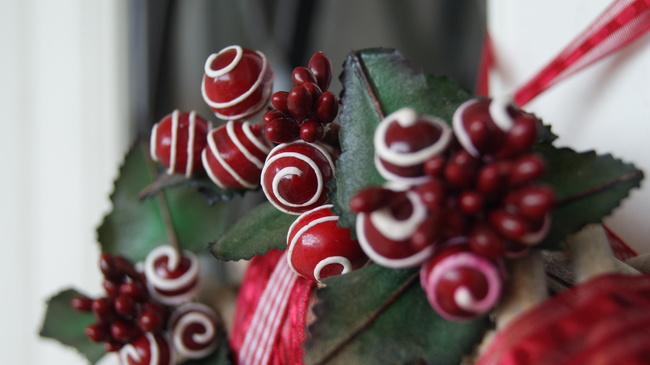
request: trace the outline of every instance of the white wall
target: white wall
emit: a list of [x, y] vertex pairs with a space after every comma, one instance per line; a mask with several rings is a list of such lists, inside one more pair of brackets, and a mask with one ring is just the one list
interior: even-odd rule
[[75, 286], [95, 294], [100, 291], [99, 272], [95, 263], [98, 255], [94, 229], [109, 206], [108, 196], [122, 155], [129, 142], [131, 130], [128, 111], [126, 36], [126, 0], [1, 0], [0, 6], [0, 109], [4, 113], [1, 119], [0, 148], [4, 168], [0, 182], [0, 230], [4, 261], [0, 266], [2, 295], [0, 341], [3, 364], [84, 364], [83, 360], [74, 352], [53, 342], [39, 339], [37, 334], [43, 314], [45, 299], [64, 287]]

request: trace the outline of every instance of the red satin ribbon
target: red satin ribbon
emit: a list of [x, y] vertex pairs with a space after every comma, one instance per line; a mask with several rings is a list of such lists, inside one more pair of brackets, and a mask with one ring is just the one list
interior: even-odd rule
[[629, 276], [618, 274], [611, 274], [597, 277], [557, 295], [525, 313], [498, 333], [475, 365], [504, 365], [617, 364], [636, 365], [647, 364], [650, 359], [650, 276]]
[[515, 92], [514, 99], [517, 104], [522, 106], [559, 81], [579, 71], [597, 61], [623, 48], [645, 33], [650, 29], [650, 0], [616, 0], [607, 9], [544, 68], [530, 80]]

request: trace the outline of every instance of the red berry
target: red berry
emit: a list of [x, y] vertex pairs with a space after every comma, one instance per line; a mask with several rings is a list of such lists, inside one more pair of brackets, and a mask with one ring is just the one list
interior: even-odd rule
[[100, 256], [99, 265], [101, 271], [106, 279], [115, 282], [121, 282], [123, 278], [123, 274], [117, 267], [114, 262], [113, 258], [110, 254], [106, 253], [102, 253]]
[[517, 116], [511, 130], [508, 132], [501, 150], [498, 154], [499, 157], [514, 157], [530, 151], [537, 137], [538, 119], [530, 114], [523, 113]]
[[144, 310], [138, 318], [138, 323], [141, 329], [147, 332], [154, 332], [162, 328], [163, 322], [163, 318], [159, 312], [150, 310]]
[[301, 84], [306, 87], [312, 97], [312, 106], [315, 106], [315, 104], [319, 98], [320, 98], [323, 93], [321, 89], [314, 83], [303, 83], [305, 84]]
[[113, 298], [117, 297], [119, 294], [119, 290], [120, 284], [118, 283], [107, 280], [104, 280], [102, 284], [105, 291], [108, 297]]
[[489, 214], [489, 220], [491, 225], [495, 230], [508, 239], [517, 240], [521, 239], [527, 233], [527, 226], [525, 221], [520, 217], [504, 210], [495, 210]]
[[279, 111], [284, 114], [289, 114], [289, 111], [287, 107], [287, 100], [289, 93], [290, 92], [282, 91], [278, 91], [273, 94], [271, 100], [272, 105]]
[[444, 219], [442, 215], [438, 212], [431, 214], [421, 223], [413, 234], [410, 240], [410, 244], [416, 251], [420, 251], [424, 249], [428, 246], [436, 244], [439, 239], [442, 235], [442, 226]]
[[124, 345], [124, 344], [118, 341], [112, 340], [105, 342], [103, 345], [104, 350], [107, 352], [116, 352], [120, 350]]
[[285, 143], [293, 141], [300, 135], [301, 131], [300, 127], [296, 123], [293, 119], [282, 117], [273, 120], [267, 123], [265, 128], [265, 132], [266, 138], [270, 141], [277, 143]]
[[364, 212], [367, 213], [380, 209], [388, 205], [390, 201], [395, 194], [393, 191], [380, 186], [371, 186], [361, 190], [354, 194], [350, 200], [349, 205], [351, 210], [356, 213]]
[[141, 274], [136, 270], [134, 266], [129, 260], [124, 257], [120, 255], [114, 255], [113, 260], [115, 265], [118, 269], [120, 271], [129, 277], [135, 280], [141, 279]]
[[307, 120], [301, 125], [300, 130], [300, 138], [306, 142], [313, 143], [321, 139], [324, 133], [324, 129], [321, 123], [311, 120]]
[[123, 317], [132, 318], [136, 313], [136, 302], [130, 297], [121, 295], [115, 298], [114, 304], [114, 308], [117, 313]]
[[110, 328], [110, 333], [113, 338], [118, 341], [125, 343], [129, 342], [141, 334], [141, 330], [130, 321], [118, 320], [111, 323]]
[[103, 322], [107, 322], [114, 318], [115, 314], [113, 306], [113, 301], [108, 298], [98, 298], [92, 301], [92, 309], [97, 319]]
[[531, 182], [541, 176], [545, 170], [545, 162], [539, 155], [532, 154], [522, 157], [513, 163], [512, 170], [508, 181], [511, 186], [517, 186]]
[[313, 72], [306, 67], [301, 66], [294, 68], [291, 77], [293, 87], [307, 83], [317, 84], [317, 79]]
[[88, 312], [92, 310], [92, 306], [93, 300], [87, 297], [82, 295], [74, 296], [71, 300], [71, 306], [76, 310], [80, 312]]
[[450, 186], [450, 187], [458, 189], [464, 189], [470, 187], [473, 183], [477, 173], [478, 161], [465, 150], [461, 150], [453, 155], [452, 157], [446, 165], [444, 173], [445, 179]]
[[262, 118], [263, 124], [265, 125], [276, 119], [283, 118], [287, 116], [280, 111], [276, 109], [271, 109], [264, 114]]
[[447, 209], [445, 216], [445, 224], [443, 227], [443, 236], [446, 238], [451, 238], [459, 236], [464, 234], [466, 230], [467, 224], [467, 219], [461, 212], [454, 209]]
[[419, 195], [421, 199], [423, 204], [431, 211], [436, 211], [445, 206], [446, 198], [447, 197], [445, 184], [439, 179], [434, 179], [417, 187], [416, 190]]
[[486, 224], [480, 223], [474, 226], [470, 232], [468, 238], [469, 245], [473, 251], [491, 258], [497, 258], [504, 254], [505, 250], [505, 246], [502, 239], [493, 228]]
[[291, 90], [287, 98], [287, 108], [290, 114], [296, 119], [301, 120], [308, 114], [312, 107], [312, 96], [309, 91], [308, 88], [303, 85], [298, 85]]
[[481, 193], [471, 190], [462, 192], [459, 196], [458, 201], [459, 208], [464, 214], [469, 215], [474, 215], [478, 214], [483, 211], [484, 205], [484, 197]]
[[339, 109], [338, 99], [333, 93], [329, 92], [325, 92], [316, 100], [315, 109], [316, 116], [319, 121], [324, 124], [331, 123], [336, 117], [338, 113]]
[[445, 156], [433, 156], [425, 161], [424, 166], [424, 173], [427, 175], [437, 177], [441, 177], [444, 171], [445, 165], [447, 161]]
[[328, 89], [331, 79], [332, 75], [332, 67], [330, 59], [324, 54], [322, 52], [318, 52], [313, 55], [308, 63], [308, 67], [316, 77], [318, 86], [324, 91]]
[[133, 281], [129, 281], [131, 282], [126, 282], [121, 284], [119, 289], [120, 295], [129, 297], [136, 301], [136, 302], [140, 302], [144, 300], [148, 297], [147, 289], [139, 282]]
[[553, 208], [555, 201], [555, 195], [553, 190], [549, 188], [540, 186], [533, 186], [520, 189], [513, 193], [514, 197], [513, 202], [519, 214], [527, 219], [536, 220], [544, 218]]
[[84, 332], [89, 339], [94, 342], [101, 342], [106, 341], [110, 339], [110, 335], [109, 330], [106, 324], [100, 323], [94, 323], [89, 325], [85, 328]]

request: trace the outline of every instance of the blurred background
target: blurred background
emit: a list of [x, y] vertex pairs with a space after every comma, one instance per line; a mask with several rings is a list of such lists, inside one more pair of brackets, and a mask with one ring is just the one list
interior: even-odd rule
[[[288, 90], [290, 71], [296, 66], [305, 65], [312, 53], [322, 50], [332, 59], [337, 76], [346, 55], [350, 50], [379, 46], [397, 48], [417, 67], [428, 73], [445, 74], [459, 81], [466, 89], [473, 89], [485, 23], [485, 3], [479, 0], [436, 1], [254, 0], [225, 1], [209, 0], [1, 0], [0, 5], [0, 109], [3, 113], [0, 146], [5, 168], [0, 186], [0, 229], [5, 258], [0, 268], [2, 293], [0, 343], [4, 364], [84, 364], [82, 357], [54, 342], [37, 338], [46, 299], [66, 287], [76, 287], [93, 295], [101, 292], [95, 229], [110, 208], [109, 195], [123, 154], [137, 136], [147, 135], [152, 124], [174, 109], [195, 110], [217, 122], [201, 98], [199, 86], [207, 56], [233, 43], [264, 52], [276, 72], [276, 90]], [[334, 81], [332, 91], [339, 92], [341, 87]], [[113, 358], [102, 363], [115, 363]]]

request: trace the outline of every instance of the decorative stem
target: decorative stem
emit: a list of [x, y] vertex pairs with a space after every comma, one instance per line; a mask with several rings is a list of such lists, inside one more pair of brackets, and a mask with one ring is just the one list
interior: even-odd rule
[[323, 365], [325, 364], [334, 358], [348, 345], [356, 338], [369, 328], [380, 315], [406, 291], [412, 284], [416, 282], [419, 276], [419, 272], [416, 272], [403, 283], [377, 308], [357, 327], [341, 340], [336, 346], [326, 353], [324, 357], [314, 364], [317, 365]]
[[[181, 254], [177, 235], [174, 227], [168, 202], [162, 189], [155, 194], [160, 210], [161, 215], [165, 228], [169, 244], [180, 254]], [[151, 158], [148, 152], [144, 151], [145, 159], [150, 172], [152, 176], [158, 175], [155, 163]], [[142, 148], [146, 147], [146, 143], [142, 143]], [[152, 186], [153, 184], [143, 190], [143, 191]]]
[[372, 85], [369, 80], [367, 71], [362, 59], [360, 58], [358, 53], [353, 51], [350, 55], [353, 57], [359, 71], [361, 78], [366, 89], [381, 120], [385, 119], [385, 113], [378, 98]]

